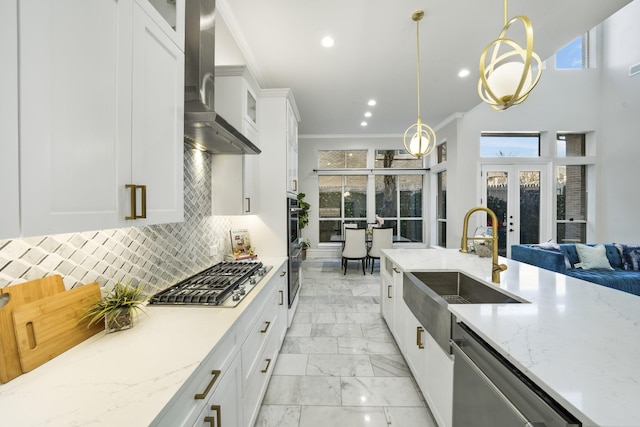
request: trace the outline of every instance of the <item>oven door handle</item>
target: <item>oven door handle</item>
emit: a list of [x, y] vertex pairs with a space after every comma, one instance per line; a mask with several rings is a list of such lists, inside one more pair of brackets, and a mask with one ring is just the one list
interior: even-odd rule
[[508, 398], [478, 366], [473, 361], [459, 346], [460, 340], [450, 340], [451, 347], [456, 358], [462, 359], [474, 372], [493, 392], [503, 403], [520, 421], [523, 427], [545, 427], [547, 423], [530, 422], [525, 416]]

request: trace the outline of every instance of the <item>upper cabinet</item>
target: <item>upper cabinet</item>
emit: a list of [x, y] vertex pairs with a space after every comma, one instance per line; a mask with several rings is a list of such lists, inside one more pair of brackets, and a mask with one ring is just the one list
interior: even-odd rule
[[287, 133], [286, 137], [287, 143], [287, 191], [298, 194], [298, 182], [298, 118], [290, 102], [287, 105]]
[[[217, 154], [212, 157], [212, 214], [217, 215], [253, 215], [259, 213], [259, 171], [262, 154], [256, 155], [229, 155]], [[258, 129], [257, 103], [259, 87], [245, 66], [216, 66], [215, 71], [215, 111], [219, 114], [255, 145], [260, 147], [260, 135]]]
[[[263, 172], [262, 176], [269, 176], [273, 182], [277, 182], [274, 189], [284, 195], [298, 192], [298, 129], [299, 115], [291, 89], [262, 89], [259, 102], [260, 134], [261, 142], [264, 147], [261, 159]], [[282, 162], [284, 158], [286, 162], [285, 168]]]
[[[19, 71], [20, 105], [20, 157], [22, 235], [27, 236], [179, 221], [183, 219], [182, 182], [182, 139], [184, 55], [179, 44], [180, 37], [170, 37], [167, 33], [169, 27], [145, 1], [124, 0], [100, 2], [74, 0], [38, 2], [19, 0], [20, 67]], [[178, 10], [184, 10], [184, 2], [178, 1]], [[146, 217], [137, 221], [125, 219]]]
[[245, 66], [215, 66], [215, 110], [254, 144], [258, 145], [258, 130], [257, 99], [258, 85], [253, 77]]
[[3, 203], [0, 212], [0, 239], [19, 235], [19, 170], [18, 113], [18, 30], [16, 18], [17, 12], [17, 4], [15, 0], [0, 1], [0, 16], [5, 17], [3, 24], [0, 28], [0, 55], [3, 59], [0, 63], [0, 94], [0, 154], [0, 199]]
[[158, 28], [162, 31], [178, 46], [180, 50], [184, 52], [185, 32], [185, 0], [136, 0], [136, 2], [148, 15], [152, 17]]

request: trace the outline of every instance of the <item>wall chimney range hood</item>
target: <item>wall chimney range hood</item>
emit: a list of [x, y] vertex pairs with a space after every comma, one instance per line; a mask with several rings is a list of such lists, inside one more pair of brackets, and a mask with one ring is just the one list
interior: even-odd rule
[[258, 154], [262, 151], [240, 132], [214, 111], [215, 53], [215, 0], [190, 0], [185, 2], [185, 100], [184, 139], [186, 143], [215, 154]]

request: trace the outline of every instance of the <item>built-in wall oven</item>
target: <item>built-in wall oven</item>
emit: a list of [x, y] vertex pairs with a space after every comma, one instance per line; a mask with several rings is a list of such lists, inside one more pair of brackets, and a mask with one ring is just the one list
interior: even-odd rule
[[496, 427], [500, 426], [545, 427], [573, 427], [583, 425], [578, 420], [463, 323], [455, 323], [453, 329], [453, 337], [451, 344], [454, 356], [453, 427]]
[[288, 300], [289, 306], [291, 308], [300, 286], [300, 272], [302, 259], [301, 258], [302, 249], [300, 240], [299, 217], [300, 208], [298, 199], [290, 195], [287, 199], [287, 215], [288, 221], [287, 225], [288, 239], [288, 264], [289, 270], [288, 281]]

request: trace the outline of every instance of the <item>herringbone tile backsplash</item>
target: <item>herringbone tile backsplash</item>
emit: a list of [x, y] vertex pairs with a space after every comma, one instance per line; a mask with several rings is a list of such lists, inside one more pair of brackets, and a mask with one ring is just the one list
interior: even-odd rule
[[[184, 182], [185, 222], [167, 224], [35, 237], [22, 239], [0, 240], [0, 288], [54, 274], [61, 274], [67, 289], [96, 281], [110, 289], [118, 281], [144, 285], [150, 295], [224, 259], [225, 255], [231, 253], [229, 230], [231, 226], [229, 217], [211, 216], [211, 155], [184, 147]], [[210, 257], [210, 245], [215, 247], [215, 256]]]

